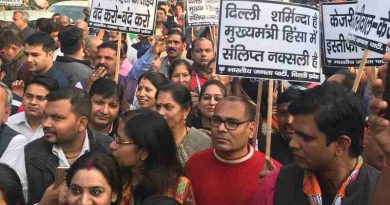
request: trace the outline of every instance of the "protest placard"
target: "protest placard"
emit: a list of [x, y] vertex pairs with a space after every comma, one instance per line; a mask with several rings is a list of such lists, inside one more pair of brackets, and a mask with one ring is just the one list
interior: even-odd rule
[[219, 32], [218, 56], [217, 61], [218, 65], [217, 74], [268, 79], [274, 79], [309, 82], [320, 82], [320, 26], [319, 24], [320, 18], [318, 9], [303, 5], [297, 4], [278, 2], [265, 1], [233, 0], [221, 0], [221, 8]]
[[189, 27], [195, 26], [210, 25], [216, 25], [218, 24], [219, 12], [219, 7], [220, 3], [219, 0], [187, 0], [187, 23]]
[[23, 4], [23, 0], [0, 0], [0, 6], [6, 6], [21, 7]]
[[[357, 67], [361, 62], [363, 54], [363, 49], [355, 45], [348, 44], [348, 35], [354, 15], [357, 2], [343, 2], [341, 3], [321, 3], [323, 34], [323, 49], [324, 65], [332, 67], [351, 67], [349, 66]], [[378, 66], [384, 64], [382, 54], [371, 52], [366, 64], [368, 66]]]
[[357, 46], [368, 49], [375, 52], [383, 54], [389, 49], [386, 45], [390, 38], [390, 1], [376, 0], [359, 0], [355, 11], [351, 26], [351, 29], [348, 38], [350, 43]]
[[92, 27], [105, 29], [118, 31], [135, 33], [145, 35], [153, 35], [153, 32], [155, 24], [155, 16], [157, 0], [123, 0], [119, 1], [115, 0], [93, 0], [92, 5], [90, 17], [89, 24]]

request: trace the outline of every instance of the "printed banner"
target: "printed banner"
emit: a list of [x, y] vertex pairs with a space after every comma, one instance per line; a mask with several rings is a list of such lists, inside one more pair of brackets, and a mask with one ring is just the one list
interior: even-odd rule
[[218, 65], [217, 74], [255, 78], [310, 82], [320, 82], [320, 34], [319, 30], [320, 15], [318, 9], [298, 4], [266, 1], [230, 0], [221, 0], [221, 8], [219, 32], [219, 37], [217, 65]]
[[23, 4], [23, 0], [0, 0], [0, 5], [4, 6], [8, 6], [21, 7]]
[[118, 31], [135, 33], [145, 35], [153, 35], [153, 32], [155, 24], [155, 16], [157, 0], [123, 0], [119, 1], [115, 0], [93, 0], [92, 5], [90, 17], [89, 24], [92, 27]]
[[187, 23], [189, 27], [195, 26], [208, 25], [216, 25], [218, 24], [219, 12], [219, 6], [220, 4], [219, 0], [187, 0]]
[[[323, 47], [324, 65], [332, 67], [359, 67], [363, 54], [363, 49], [355, 45], [348, 44], [348, 35], [352, 21], [355, 13], [355, 9], [357, 5], [357, 2], [344, 2], [342, 3], [321, 3], [323, 23]], [[369, 66], [378, 66], [384, 64], [382, 55], [378, 53], [370, 52], [366, 65]]]
[[357, 46], [368, 49], [375, 52], [383, 54], [390, 49], [386, 46], [390, 38], [390, 1], [376, 0], [359, 0], [355, 11], [351, 26], [351, 29], [348, 38], [350, 43]]

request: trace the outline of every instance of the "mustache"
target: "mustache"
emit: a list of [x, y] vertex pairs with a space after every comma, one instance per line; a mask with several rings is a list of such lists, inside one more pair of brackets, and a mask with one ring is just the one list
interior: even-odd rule
[[43, 131], [46, 135], [46, 133], [55, 134], [55, 130], [51, 128], [43, 128]]
[[169, 48], [168, 47], [167, 52], [173, 51], [176, 51], [176, 49], [174, 48]]
[[103, 63], [100, 63], [96, 65], [96, 68], [103, 67], [106, 69], [110, 68], [109, 67], [107, 64]]

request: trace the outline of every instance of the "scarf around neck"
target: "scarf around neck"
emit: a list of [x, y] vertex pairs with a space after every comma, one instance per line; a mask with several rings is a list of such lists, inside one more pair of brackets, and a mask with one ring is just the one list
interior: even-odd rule
[[[309, 201], [311, 205], [322, 205], [322, 197], [321, 190], [318, 179], [314, 173], [306, 170], [304, 174], [303, 183], [303, 192], [306, 194]], [[342, 184], [337, 193], [333, 201], [332, 205], [341, 205], [341, 199], [345, 197], [346, 193], [346, 187], [352, 182], [356, 179], [363, 164], [363, 160], [362, 156], [358, 156], [356, 166], [350, 174]]]

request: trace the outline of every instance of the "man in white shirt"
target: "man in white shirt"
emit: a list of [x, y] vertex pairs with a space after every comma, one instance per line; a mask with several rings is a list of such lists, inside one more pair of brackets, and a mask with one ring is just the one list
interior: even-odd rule
[[42, 124], [44, 132], [44, 136], [28, 144], [25, 149], [24, 153], [19, 159], [15, 169], [20, 177], [23, 188], [24, 194], [28, 193], [28, 204], [32, 204], [39, 203], [40, 205], [51, 204], [56, 204], [59, 196], [59, 189], [54, 188], [55, 175], [57, 167], [62, 166], [68, 167], [82, 155], [87, 152], [92, 151], [99, 151], [110, 152], [109, 144], [113, 141], [111, 137], [95, 134], [87, 128], [89, 116], [91, 112], [91, 101], [88, 95], [81, 90], [73, 89], [62, 89], [51, 92], [47, 97], [47, 104], [45, 108], [45, 118]]
[[28, 142], [25, 136], [18, 133], [9, 127], [5, 124], [11, 111], [12, 99], [12, 94], [10, 90], [4, 83], [0, 82], [0, 163], [4, 163], [12, 167], [15, 166], [16, 161], [18, 156], [20, 156], [23, 152], [24, 147]]
[[46, 97], [50, 92], [59, 88], [58, 82], [55, 79], [48, 76], [37, 75], [31, 78], [26, 84], [24, 89], [24, 93], [22, 103], [24, 111], [11, 116], [8, 120], [7, 125], [16, 131], [27, 137], [29, 142], [30, 142], [43, 136], [42, 122], [44, 118], [44, 110], [47, 102]]

